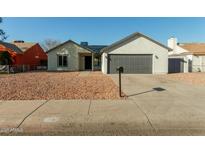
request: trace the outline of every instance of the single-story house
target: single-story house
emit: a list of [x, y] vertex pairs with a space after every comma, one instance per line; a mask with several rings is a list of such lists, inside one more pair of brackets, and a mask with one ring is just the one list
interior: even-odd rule
[[46, 67], [47, 65], [47, 55], [38, 43], [35, 43], [25, 42], [21, 40], [17, 41], [14, 41], [9, 43], [7, 42], [0, 41], [0, 52], [4, 52], [5, 51], [9, 52], [12, 56], [14, 60], [13, 64], [13, 67], [23, 68], [24, 66], [28, 66], [28, 69], [31, 70], [37, 69], [37, 67], [41, 67], [42, 66]]
[[120, 66], [124, 66], [124, 73], [129, 73], [152, 74], [164, 74], [168, 72], [168, 53], [171, 49], [164, 45], [140, 33], [134, 33], [127, 37], [108, 46], [104, 45], [89, 45], [86, 41], [79, 44], [71, 40], [69, 40], [63, 43], [48, 51], [48, 71], [68, 71], [91, 70], [98, 70], [101, 68], [102, 72], [106, 74], [117, 73], [116, 68]]
[[205, 72], [205, 43], [179, 43], [177, 42], [177, 38], [173, 37], [172, 36], [169, 40], [168, 38], [168, 47], [172, 48], [173, 50], [169, 52], [169, 72], [172, 73], [185, 72], [183, 73], [192, 72]]

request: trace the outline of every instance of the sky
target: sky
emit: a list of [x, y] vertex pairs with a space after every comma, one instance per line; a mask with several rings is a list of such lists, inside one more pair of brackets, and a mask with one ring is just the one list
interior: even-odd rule
[[168, 18], [153, 17], [147, 18], [140, 17], [132, 18], [124, 17], [126, 18], [115, 17], [117, 18], [105, 17], [106, 18], [98, 17], [93, 18], [89, 17], [72, 17], [65, 18], [55, 17], [50, 17], [46, 18], [42, 17], [30, 17], [24, 18], [16, 17], [3, 18], [3, 23], [0, 24], [0, 28], [4, 30], [8, 36], [7, 42], [15, 40], [22, 40], [30, 42], [37, 42], [42, 43], [46, 39], [54, 39], [62, 42], [66, 41], [70, 39], [79, 43], [82, 41], [87, 41], [91, 45], [108, 45], [117, 41], [122, 38], [135, 32], [139, 32], [144, 34], [166, 45], [167, 43], [167, 39], [172, 36], [176, 37], [181, 42], [205, 42], [205, 18], [173, 18], [167, 17]]

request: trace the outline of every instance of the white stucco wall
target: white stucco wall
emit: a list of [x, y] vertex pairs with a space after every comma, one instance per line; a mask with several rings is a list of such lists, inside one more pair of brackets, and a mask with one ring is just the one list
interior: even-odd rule
[[[55, 49], [54, 49], [48, 53], [48, 71], [77, 71], [81, 69], [79, 65], [79, 53], [91, 53], [85, 49], [82, 48], [71, 42], [69, 42], [65, 44]], [[59, 54], [66, 55], [67, 55], [68, 58], [67, 63], [68, 61], [68, 66], [66, 67], [58, 67], [57, 62], [57, 55], [61, 55]]]
[[202, 56], [202, 65], [201, 63], [202, 67], [202, 72], [205, 72], [205, 56]]
[[174, 49], [170, 47], [170, 48], [174, 50], [172, 52], [171, 50], [168, 54], [168, 55], [177, 54], [185, 53], [190, 52], [186, 50], [177, 45]]
[[189, 51], [184, 49], [177, 45], [178, 41], [177, 43], [177, 38], [173, 38], [173, 37], [169, 39], [168, 38], [167, 44], [169, 48], [174, 49], [171, 51], [169, 51], [168, 55], [177, 54], [179, 54], [189, 52]]
[[168, 55], [179, 54], [189, 52], [189, 51], [184, 49], [177, 45], [178, 41], [177, 43], [177, 38], [171, 37], [172, 38], [168, 39], [167, 44], [169, 48], [174, 49], [171, 51], [169, 51]]
[[[143, 37], [140, 37], [118, 48], [111, 51], [108, 51], [108, 54], [152, 54], [153, 56], [153, 74], [166, 74], [168, 71], [168, 49], [165, 48]], [[103, 73], [107, 73], [107, 57], [106, 53], [103, 53], [102, 56], [102, 71]]]
[[192, 71], [195, 72], [205, 72], [205, 56], [198, 56], [194, 55], [193, 57], [192, 66]]

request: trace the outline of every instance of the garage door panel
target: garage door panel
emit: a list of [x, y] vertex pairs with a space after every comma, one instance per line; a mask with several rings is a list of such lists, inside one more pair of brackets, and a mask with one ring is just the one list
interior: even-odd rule
[[108, 65], [108, 72], [112, 74], [115, 73], [119, 73], [116, 70], [117, 67], [122, 66], [124, 67], [124, 73], [131, 74], [152, 74], [152, 55], [136, 55], [138, 54], [130, 55], [115, 55], [110, 54], [109, 56]]

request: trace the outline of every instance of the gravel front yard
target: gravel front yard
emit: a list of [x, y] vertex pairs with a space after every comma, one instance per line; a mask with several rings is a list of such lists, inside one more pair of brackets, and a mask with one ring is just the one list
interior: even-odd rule
[[182, 81], [182, 82], [194, 85], [200, 85], [205, 86], [205, 73], [199, 72], [201, 73], [177, 73], [164, 75], [160, 75], [160, 77], [164, 77], [166, 79], [171, 80]]
[[46, 99], [44, 100], [53, 99], [110, 99], [120, 99], [118, 95], [118, 88], [109, 76], [104, 75], [100, 72], [64, 72], [60, 73], [50, 72], [32, 72], [30, 73], [24, 73], [5, 75], [0, 75], [0, 100], [39, 100]]

